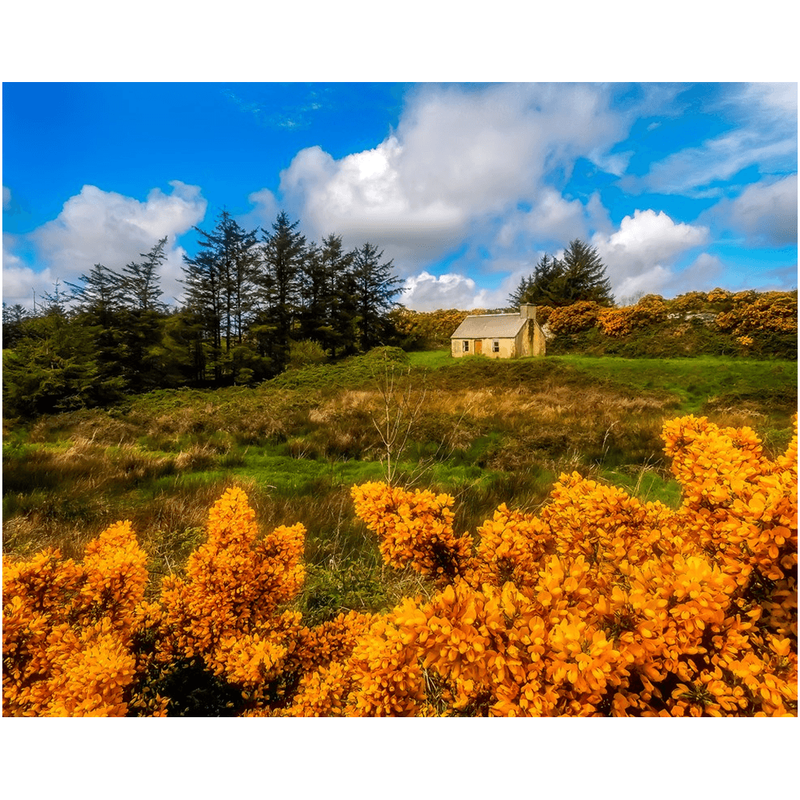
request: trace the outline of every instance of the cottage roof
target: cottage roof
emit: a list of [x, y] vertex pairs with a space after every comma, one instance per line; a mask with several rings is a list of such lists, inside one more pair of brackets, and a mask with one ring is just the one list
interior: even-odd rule
[[477, 338], [512, 338], [516, 336], [528, 320], [517, 314], [491, 314], [489, 315], [474, 315], [466, 317], [450, 338], [470, 339]]

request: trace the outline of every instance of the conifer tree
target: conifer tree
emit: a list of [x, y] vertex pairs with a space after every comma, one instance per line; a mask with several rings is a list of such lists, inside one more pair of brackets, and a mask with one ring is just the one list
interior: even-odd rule
[[185, 305], [187, 310], [203, 321], [214, 383], [218, 384], [235, 380], [235, 361], [231, 355], [232, 349], [243, 340], [246, 321], [253, 309], [256, 272], [255, 232], [244, 231], [227, 211], [223, 210], [218, 217], [215, 228], [210, 232], [195, 228], [200, 235], [199, 252], [194, 258], [184, 257], [184, 284], [187, 288]]
[[132, 378], [137, 372], [140, 365], [134, 361], [128, 346], [130, 329], [124, 307], [124, 279], [120, 274], [100, 263], [96, 263], [88, 274], [81, 275], [79, 284], [67, 283], [71, 287], [74, 304], [73, 317], [76, 324], [85, 328], [91, 340], [97, 372], [97, 383], [115, 387], [120, 394], [131, 387]]
[[516, 290], [509, 297], [509, 304], [513, 307], [518, 307], [522, 304], [565, 306], [580, 301], [593, 301], [605, 306], [613, 305], [610, 280], [606, 277], [606, 269], [596, 249], [575, 238], [571, 241], [562, 258], [557, 259], [545, 254], [536, 265], [532, 274], [522, 278]]
[[309, 247], [300, 272], [300, 297], [301, 305], [299, 316], [301, 337], [316, 341], [335, 358], [338, 349], [344, 345], [346, 324], [344, 319], [346, 315], [345, 300], [342, 290], [347, 285], [347, 278], [353, 262], [354, 253], [344, 251], [341, 236], [331, 234], [323, 240], [321, 246], [312, 243]]
[[99, 405], [119, 399], [124, 389], [123, 379], [99, 363], [94, 331], [76, 318], [69, 319], [59, 307], [53, 307], [43, 314], [26, 320], [23, 324], [22, 336], [14, 348], [3, 355], [3, 394], [6, 413], [26, 417]]
[[2, 320], [2, 329], [3, 349], [11, 348], [22, 338], [23, 334], [22, 328], [25, 321], [31, 318], [31, 312], [19, 303], [9, 306], [3, 303], [2, 308], [3, 315]]
[[288, 362], [289, 342], [299, 305], [300, 273], [308, 251], [305, 236], [297, 230], [300, 221], [291, 222], [285, 211], [281, 211], [273, 224], [271, 233], [263, 229], [259, 278], [260, 311], [257, 316], [255, 329], [258, 336], [260, 354], [268, 358], [274, 373], [282, 371]]
[[596, 302], [600, 305], [609, 306], [613, 304], [610, 279], [606, 275], [606, 269], [596, 249], [578, 239], [574, 239], [570, 243], [561, 259], [562, 269], [557, 279], [555, 288], [559, 295], [560, 305], [567, 305], [582, 300]]
[[122, 269], [122, 289], [125, 306], [131, 309], [142, 311], [163, 311], [165, 307], [160, 298], [162, 294], [160, 283], [161, 278], [160, 270], [166, 259], [165, 248], [168, 237], [162, 237], [147, 254], [139, 254], [144, 260], [140, 262], [131, 262]]
[[354, 294], [356, 311], [356, 327], [360, 349], [366, 351], [380, 344], [388, 332], [385, 315], [395, 304], [393, 298], [404, 290], [398, 286], [401, 282], [393, 273], [393, 261], [380, 263], [384, 253], [370, 243], [366, 243], [354, 252], [352, 289]]
[[559, 283], [563, 270], [563, 264], [545, 253], [535, 266], [533, 272], [530, 276], [522, 278], [516, 290], [509, 298], [509, 305], [514, 308], [518, 308], [521, 304], [548, 305], [560, 305], [560, 287]]

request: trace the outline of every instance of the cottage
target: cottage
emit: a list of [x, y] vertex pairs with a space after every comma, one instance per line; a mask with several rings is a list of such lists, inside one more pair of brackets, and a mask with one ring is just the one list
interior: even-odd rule
[[532, 305], [521, 305], [519, 314], [495, 314], [475, 315], [467, 316], [451, 336], [451, 354], [455, 357], [460, 357], [465, 355], [480, 354], [495, 358], [513, 358], [523, 356], [545, 356], [545, 335], [536, 320], [536, 307]]

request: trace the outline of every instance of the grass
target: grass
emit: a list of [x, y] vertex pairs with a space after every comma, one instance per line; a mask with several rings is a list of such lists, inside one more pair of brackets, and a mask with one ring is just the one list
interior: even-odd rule
[[790, 388], [794, 387], [794, 403], [796, 406], [797, 363], [785, 361], [763, 361], [706, 356], [694, 358], [660, 359], [637, 359], [613, 357], [598, 358], [571, 355], [553, 357], [554, 360], [596, 377], [639, 390], [650, 391], [665, 391], [679, 398], [679, 413], [700, 413], [706, 405], [722, 398], [735, 398], [743, 395], [755, 399], [761, 398], [772, 406], [792, 395]]
[[349, 491], [353, 484], [384, 478], [386, 425], [397, 419], [407, 435], [396, 457], [399, 483], [453, 494], [456, 532], [474, 531], [502, 502], [531, 512], [542, 506], [559, 475], [573, 471], [620, 486], [641, 499], [677, 506], [681, 497], [663, 455], [660, 433], [664, 420], [686, 413], [704, 414], [719, 424], [755, 427], [772, 456], [784, 450], [791, 435], [791, 416], [797, 406], [797, 364], [793, 362], [717, 358], [635, 359], [571, 355], [498, 361], [483, 357], [452, 359], [446, 349], [408, 354], [389, 348], [334, 364], [305, 366], [255, 388], [160, 391], [132, 398], [112, 408], [45, 417], [26, 425], [4, 424], [4, 552], [26, 554], [48, 545], [60, 546], [66, 556], [79, 557], [87, 541], [116, 519], [131, 519], [151, 559], [153, 581], [180, 568], [201, 539], [209, 506], [233, 483], [245, 487], [263, 530], [300, 521], [308, 528], [306, 559], [312, 568], [305, 602], [309, 611], [321, 618], [337, 609], [391, 603], [395, 589], [414, 577], [386, 574], [373, 540], [354, 516]]

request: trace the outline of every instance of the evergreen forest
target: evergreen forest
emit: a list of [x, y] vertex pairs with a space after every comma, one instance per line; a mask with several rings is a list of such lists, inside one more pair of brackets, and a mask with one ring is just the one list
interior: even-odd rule
[[245, 230], [223, 209], [210, 231], [197, 228], [197, 255], [183, 257], [183, 301], [174, 307], [165, 304], [161, 284], [167, 239], [161, 239], [137, 260], [119, 268], [97, 263], [74, 284], [56, 284], [31, 312], [22, 306], [3, 307], [4, 397], [6, 415], [25, 417], [110, 404], [129, 394], [164, 388], [212, 388], [235, 385], [253, 385], [282, 373], [292, 358], [333, 359], [368, 350], [389, 340], [392, 330], [387, 315], [402, 290], [391, 260], [384, 260], [382, 251], [370, 242], [346, 252], [340, 235], [330, 234], [319, 244], [308, 241], [284, 212], [279, 213], [270, 230]]

